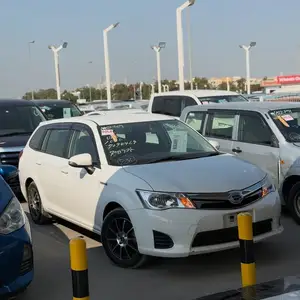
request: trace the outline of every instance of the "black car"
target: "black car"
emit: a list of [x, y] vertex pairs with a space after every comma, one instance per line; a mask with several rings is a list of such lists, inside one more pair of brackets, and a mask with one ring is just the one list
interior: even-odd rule
[[48, 120], [55, 119], [65, 118], [70, 117], [75, 117], [83, 115], [83, 114], [77, 106], [71, 102], [67, 100], [52, 100], [50, 99], [46, 100], [41, 99], [37, 100], [30, 100], [34, 103], [41, 109], [46, 116]]

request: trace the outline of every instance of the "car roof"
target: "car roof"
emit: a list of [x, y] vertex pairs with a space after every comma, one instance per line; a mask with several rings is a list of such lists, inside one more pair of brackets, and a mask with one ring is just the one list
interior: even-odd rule
[[52, 99], [54, 100], [48, 99], [36, 99], [30, 100], [38, 105], [42, 104], [43, 105], [59, 104], [63, 103], [72, 104], [72, 102], [68, 100], [64, 100]]
[[0, 106], [11, 106], [9, 105], [13, 106], [17, 105], [22, 106], [31, 106], [34, 104], [32, 103], [31, 102], [31, 101], [23, 99], [0, 99]]
[[199, 89], [197, 90], [193, 90], [175, 91], [165, 92], [159, 93], [155, 93], [154, 96], [159, 96], [178, 95], [193, 95], [197, 97], [216, 96], [234, 95], [238, 95], [238, 93], [230, 91], [222, 90], [214, 90], [202, 89], [204, 90]]
[[165, 120], [177, 120], [177, 118], [159, 114], [151, 114], [145, 111], [132, 111], [128, 110], [122, 111], [104, 111], [100, 113], [102, 114], [96, 115], [85, 115], [78, 117], [67, 118], [61, 119], [56, 119], [42, 122], [41, 125], [60, 123], [82, 123], [84, 124], [90, 121], [96, 123], [100, 126], [103, 126], [113, 124], [136, 123], [141, 122], [145, 122]]
[[260, 111], [267, 112], [272, 110], [289, 109], [296, 108], [300, 108], [300, 102], [279, 102], [271, 101], [269, 102], [236, 102], [217, 104], [197, 105], [189, 106], [184, 109], [183, 113], [187, 111], [200, 111], [210, 109], [222, 109], [239, 110], [256, 111]]

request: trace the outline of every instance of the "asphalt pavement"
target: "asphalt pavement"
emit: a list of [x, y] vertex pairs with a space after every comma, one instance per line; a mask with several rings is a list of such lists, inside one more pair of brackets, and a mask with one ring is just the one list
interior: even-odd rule
[[[105, 255], [100, 243], [87, 237], [89, 269], [90, 299], [111, 300], [127, 299], [136, 300], [172, 300], [193, 300], [201, 296], [226, 290], [240, 287], [240, 274], [239, 253], [238, 249], [211, 254], [191, 257], [184, 259], [159, 259], [145, 269], [131, 270], [122, 269], [112, 265]], [[72, 285], [69, 264], [69, 239], [83, 234], [60, 224], [40, 226], [32, 224], [32, 230], [35, 260], [35, 279], [24, 295], [20, 296], [19, 300], [61, 300], [72, 299]], [[255, 246], [255, 250], [257, 269], [257, 282], [274, 280], [285, 276], [300, 275], [300, 229], [288, 215], [284, 215], [281, 220], [285, 229], [282, 234]], [[27, 205], [23, 204], [25, 211]]]

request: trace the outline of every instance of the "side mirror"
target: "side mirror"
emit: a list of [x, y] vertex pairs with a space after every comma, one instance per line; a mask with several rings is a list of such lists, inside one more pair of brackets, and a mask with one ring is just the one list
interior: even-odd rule
[[212, 146], [218, 150], [220, 150], [220, 146], [219, 142], [213, 140], [209, 140], [209, 142]]
[[94, 169], [91, 155], [87, 153], [83, 153], [85, 154], [81, 154], [73, 156], [70, 158], [68, 163], [71, 167], [78, 168], [84, 168], [87, 172], [89, 175], [93, 174], [95, 169]]

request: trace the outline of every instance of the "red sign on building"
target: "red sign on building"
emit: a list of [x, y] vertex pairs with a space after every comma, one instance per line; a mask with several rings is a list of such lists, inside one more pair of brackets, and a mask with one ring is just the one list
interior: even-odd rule
[[286, 76], [277, 76], [276, 79], [277, 83], [282, 85], [287, 84], [300, 84], [300, 75], [290, 75]]

